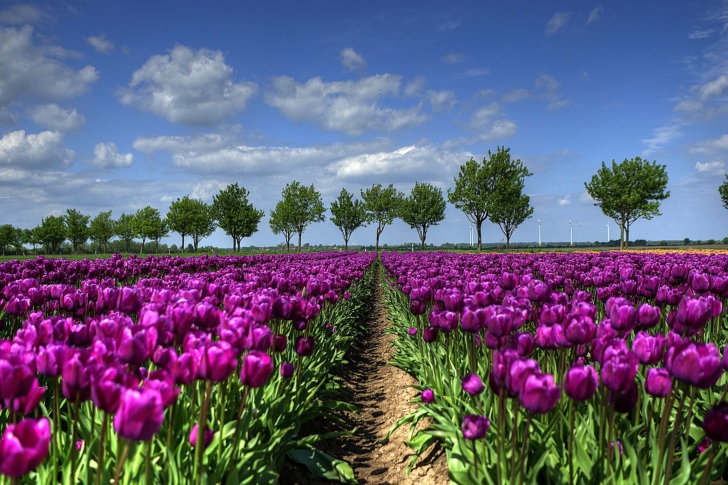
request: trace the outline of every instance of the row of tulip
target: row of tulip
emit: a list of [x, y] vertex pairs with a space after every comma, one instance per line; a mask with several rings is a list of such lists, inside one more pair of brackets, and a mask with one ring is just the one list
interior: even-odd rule
[[[342, 362], [348, 345], [362, 332], [360, 325], [373, 280], [369, 270], [374, 254], [327, 253], [315, 255], [273, 257], [133, 258], [72, 262], [43, 259], [0, 264], [0, 317], [4, 339], [0, 340], [0, 430], [0, 472], [14, 483], [275, 483], [286, 455], [306, 464], [328, 458], [312, 447], [321, 436], [298, 437], [302, 423], [350, 406], [332, 399], [339, 386], [330, 371]], [[354, 481], [351, 468], [338, 462], [338, 475], [342, 481]], [[125, 285], [109, 276], [121, 269]]]
[[384, 253], [380, 258], [390, 277], [386, 299], [398, 350], [393, 363], [414, 375], [422, 391], [420, 408], [397, 424], [416, 424], [428, 417], [430, 424], [413, 435], [409, 443], [416, 453], [413, 461], [437, 439], [447, 451], [451, 479], [457, 484], [486, 483], [590, 484], [607, 483], [711, 483], [726, 473], [728, 458], [728, 405], [726, 401], [728, 356], [720, 354], [728, 339], [724, 305], [728, 292], [728, 256], [709, 254], [592, 253], [477, 255]]

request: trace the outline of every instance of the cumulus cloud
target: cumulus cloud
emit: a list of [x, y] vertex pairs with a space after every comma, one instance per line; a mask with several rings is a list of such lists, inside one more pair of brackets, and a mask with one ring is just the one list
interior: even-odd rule
[[233, 82], [233, 68], [226, 64], [222, 52], [203, 49], [194, 50], [178, 44], [166, 54], [153, 56], [138, 70], [134, 72], [128, 87], [119, 91], [120, 101], [125, 105], [152, 112], [165, 118], [172, 122], [192, 126], [217, 124], [233, 116], [236, 112], [245, 108], [247, 101], [256, 93], [257, 85], [250, 82]]
[[78, 113], [76, 109], [65, 109], [56, 104], [48, 104], [35, 107], [30, 114], [31, 119], [37, 123], [41, 124], [52, 130], [64, 133], [70, 133], [78, 131], [85, 125], [85, 117]]
[[23, 4], [15, 4], [5, 9], [0, 11], [0, 23], [5, 24], [19, 24], [34, 23], [40, 21], [43, 17], [40, 11], [31, 5]]
[[113, 51], [115, 46], [113, 42], [112, 42], [106, 38], [105, 34], [98, 36], [92, 36], [84, 38], [85, 42], [92, 46], [96, 51], [104, 54], [108, 54]]
[[589, 15], [587, 20], [586, 25], [599, 21], [601, 17], [601, 15], [604, 10], [603, 6], [599, 5], [591, 11]]
[[94, 149], [94, 158], [92, 163], [99, 166], [101, 168], [122, 168], [130, 166], [133, 164], [133, 154], [129, 153], [123, 154], [119, 152], [116, 144], [112, 142], [108, 143], [102, 143], [97, 144]]
[[452, 91], [439, 91], [427, 90], [426, 95], [427, 99], [431, 106], [433, 111], [438, 112], [446, 111], [454, 107], [457, 102], [457, 99], [455, 95]]
[[485, 105], [478, 107], [473, 113], [468, 121], [459, 125], [475, 134], [475, 139], [465, 140], [458, 140], [463, 143], [471, 143], [475, 141], [491, 141], [505, 139], [514, 135], [517, 130], [517, 125], [506, 117], [501, 111], [500, 105], [496, 102], [492, 102]]
[[552, 110], [557, 110], [569, 104], [569, 100], [563, 99], [560, 89], [560, 83], [553, 77], [547, 74], [542, 74], [535, 79], [534, 84], [537, 90], [540, 91], [540, 97], [548, 101], [548, 108]]
[[60, 100], [83, 94], [98, 80], [99, 74], [93, 66], [87, 66], [76, 72], [57, 59], [71, 55], [67, 50], [52, 46], [38, 46], [33, 43], [33, 28], [29, 26], [18, 28], [0, 28], [0, 66], [4, 66], [0, 72], [0, 107], [8, 106], [12, 101], [26, 97], [50, 100]]
[[0, 141], [0, 167], [13, 167], [21, 170], [66, 168], [76, 156], [73, 150], [68, 149], [64, 146], [62, 133], [54, 131], [46, 131], [36, 134], [27, 134], [23, 129], [5, 134]]
[[570, 205], [571, 203], [571, 196], [570, 194], [566, 194], [563, 198], [558, 199], [557, 203], [560, 206]]
[[419, 125], [427, 121], [427, 116], [421, 112], [420, 105], [404, 109], [396, 109], [383, 106], [380, 101], [384, 98], [398, 95], [402, 76], [387, 74], [381, 74], [354, 81], [325, 82], [319, 77], [312, 78], [303, 84], [287, 76], [275, 77], [265, 97], [266, 103], [279, 109], [284, 116], [295, 122], [303, 121], [316, 124], [323, 130], [339, 131], [356, 137], [365, 131], [395, 131]]
[[362, 70], [366, 67], [366, 63], [362, 56], [354, 51], [354, 49], [348, 47], [341, 50], [341, 62], [348, 70], [353, 71], [357, 71]]
[[725, 97], [728, 93], [728, 75], [722, 74], [716, 78], [704, 83], [691, 86], [688, 96], [681, 100], [674, 108], [675, 111], [699, 117], [708, 117], [728, 111], [728, 106], [725, 101]]
[[664, 126], [654, 129], [652, 138], [642, 140], [643, 143], [647, 144], [647, 148], [642, 153], [643, 156], [649, 156], [657, 152], [662, 149], [662, 147], [669, 143], [676, 138], [680, 137], [682, 133], [680, 130], [680, 126], [677, 122], [669, 125]]
[[564, 27], [569, 20], [571, 15], [568, 11], [554, 14], [547, 24], [545, 30], [545, 35], [551, 35], [555, 33]]
[[191, 198], [207, 201], [212, 201], [213, 196], [218, 194], [222, 190], [226, 188], [228, 184], [217, 180], [212, 179], [200, 182], [194, 185], [191, 195]]
[[694, 40], [697, 39], [701, 39], [709, 37], [713, 34], [714, 30], [715, 29], [707, 29], [703, 30], [697, 30], [692, 32], [688, 34], [688, 39]]
[[696, 144], [690, 149], [691, 153], [713, 153], [721, 151], [728, 150], [728, 134], [723, 135], [717, 139], [703, 141]]
[[381, 179], [386, 176], [388, 181], [410, 180], [414, 173], [419, 180], [441, 176], [443, 172], [448, 170], [452, 160], [460, 160], [462, 156], [455, 156], [451, 153], [443, 151], [432, 145], [418, 146], [412, 145], [399, 148], [392, 151], [384, 151], [365, 153], [346, 158], [329, 166], [328, 170], [338, 178], [346, 180]]
[[582, 203], [587, 203], [592, 204], [596, 200], [587, 192], [585, 191], [580, 195], [579, 200]]
[[703, 163], [697, 161], [695, 168], [698, 173], [698, 175], [707, 177], [716, 176], [721, 176], [726, 174], [726, 163], [723, 161], [711, 161]]
[[531, 97], [531, 93], [526, 89], [514, 89], [502, 96], [501, 100], [505, 103], [514, 103]]
[[466, 56], [460, 53], [452, 53], [446, 55], [441, 58], [442, 61], [449, 64], [458, 64], [463, 62], [466, 60]]

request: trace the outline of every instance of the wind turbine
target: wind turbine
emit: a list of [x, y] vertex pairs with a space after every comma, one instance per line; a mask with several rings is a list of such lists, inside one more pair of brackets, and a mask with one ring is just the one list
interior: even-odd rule
[[540, 216], [537, 220], [538, 226], [538, 245], [540, 248], [541, 244], [541, 225]]
[[609, 220], [606, 225], [607, 229], [608, 238], [607, 239], [607, 243], [609, 243], [610, 239], [610, 227]]
[[570, 245], [573, 246], [573, 223], [571, 219], [569, 220], [570, 230]]

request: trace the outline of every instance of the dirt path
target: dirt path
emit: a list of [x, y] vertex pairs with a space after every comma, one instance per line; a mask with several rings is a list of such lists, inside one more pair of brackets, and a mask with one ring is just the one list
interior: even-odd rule
[[[358, 413], [341, 415], [346, 424], [327, 424], [316, 432], [357, 429], [355, 436], [344, 437], [319, 444], [320, 449], [337, 458], [344, 459], [352, 465], [356, 478], [360, 484], [444, 485], [448, 484], [446, 457], [441, 449], [432, 447], [426, 451], [408, 477], [404, 474], [413, 453], [403, 442], [409, 438], [409, 426], [403, 426], [394, 432], [387, 443], [380, 442], [398, 419], [415, 410], [418, 405], [408, 402], [419, 393], [410, 387], [414, 382], [413, 378], [403, 371], [388, 364], [394, 351], [391, 344], [395, 336], [385, 333], [388, 323], [378, 284], [375, 302], [367, 327], [372, 331], [349, 351], [349, 364], [339, 373], [347, 388], [347, 394], [339, 398], [357, 406], [362, 410]], [[287, 462], [282, 472], [280, 485], [313, 485], [327, 482], [314, 477], [303, 467]]]

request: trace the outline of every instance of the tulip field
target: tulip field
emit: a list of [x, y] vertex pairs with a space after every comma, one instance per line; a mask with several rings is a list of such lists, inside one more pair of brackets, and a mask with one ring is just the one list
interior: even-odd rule
[[381, 253], [340, 252], [286, 255], [121, 258], [74, 261], [42, 258], [0, 262], [0, 470], [2, 483], [275, 484], [287, 459], [333, 481], [356, 484], [356, 468], [316, 449], [316, 442], [350, 432], [310, 434], [305, 423], [357, 410], [339, 397], [343, 386], [335, 374], [355, 340], [368, 338], [365, 324], [378, 280], [397, 349], [392, 364], [412, 374], [421, 393], [414, 411], [395, 424], [411, 427], [412, 466], [434, 442], [445, 451], [451, 481], [458, 484], [724, 484], [728, 462], [728, 357], [725, 352], [728, 331], [724, 308], [728, 294], [728, 254], [634, 252], [505, 254]]

